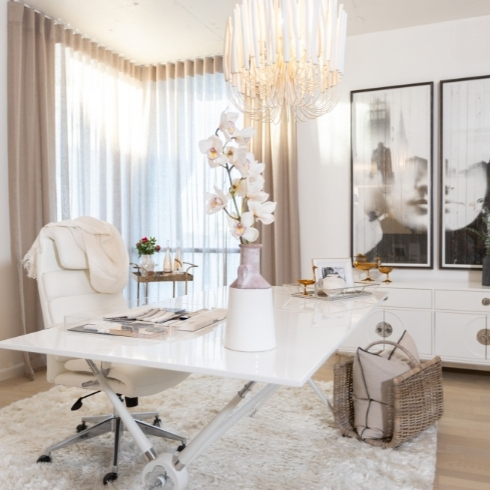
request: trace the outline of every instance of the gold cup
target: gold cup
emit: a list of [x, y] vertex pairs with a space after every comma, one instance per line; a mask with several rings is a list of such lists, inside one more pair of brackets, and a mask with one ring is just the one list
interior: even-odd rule
[[309, 295], [306, 288], [308, 288], [306, 287], [315, 283], [315, 280], [311, 279], [300, 279], [296, 281], [302, 285], [303, 285], [304, 291], [303, 289], [302, 295], [309, 296]]
[[379, 266], [378, 269], [381, 273], [386, 274], [386, 278], [383, 282], [389, 283], [392, 282], [389, 277], [390, 272], [392, 272], [393, 268], [392, 266]]
[[392, 282], [389, 277], [389, 275], [395, 267], [383, 265], [381, 263], [381, 259], [378, 257], [376, 257], [377, 265], [378, 270], [382, 273], [387, 275], [383, 282], [389, 283]]
[[365, 279], [361, 280], [367, 282], [373, 281], [373, 280], [370, 276], [370, 270], [378, 266], [377, 265], [376, 263], [367, 262], [365, 256], [361, 254], [358, 254], [355, 258], [354, 263], [354, 267], [358, 269], [359, 270], [366, 271], [367, 275]]

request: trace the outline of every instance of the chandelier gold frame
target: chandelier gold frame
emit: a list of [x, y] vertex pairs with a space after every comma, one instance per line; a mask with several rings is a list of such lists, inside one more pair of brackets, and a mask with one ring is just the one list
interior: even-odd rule
[[338, 6], [336, 0], [242, 0], [241, 4], [235, 6], [232, 16], [228, 18], [225, 37], [223, 69], [231, 100], [235, 106], [252, 119], [273, 122], [288, 120], [302, 121], [316, 118], [332, 110], [340, 97], [340, 88], [344, 70], [344, 59], [347, 15], [342, 5]]

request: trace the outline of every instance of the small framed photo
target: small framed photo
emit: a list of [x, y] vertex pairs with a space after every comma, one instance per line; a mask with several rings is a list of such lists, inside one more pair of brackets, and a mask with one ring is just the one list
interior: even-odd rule
[[318, 280], [327, 277], [327, 275], [336, 275], [346, 282], [347, 287], [351, 287], [354, 285], [352, 269], [352, 262], [351, 258], [337, 259], [320, 259], [313, 259], [312, 263], [315, 268], [315, 279]]

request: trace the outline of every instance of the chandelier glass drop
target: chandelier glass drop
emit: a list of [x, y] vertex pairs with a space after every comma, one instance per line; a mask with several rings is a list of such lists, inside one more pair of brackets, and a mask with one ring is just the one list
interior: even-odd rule
[[242, 0], [241, 4], [235, 6], [233, 13], [228, 19], [226, 27], [223, 66], [231, 100], [236, 107], [252, 119], [267, 122], [314, 119], [332, 110], [339, 98], [343, 73], [347, 15], [342, 5], [338, 6], [337, 0]]

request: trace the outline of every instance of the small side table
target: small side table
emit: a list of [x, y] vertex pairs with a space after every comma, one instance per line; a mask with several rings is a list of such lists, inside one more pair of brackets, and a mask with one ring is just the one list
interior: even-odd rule
[[189, 273], [189, 270], [199, 266], [186, 262], [182, 263], [188, 265], [185, 271], [180, 273], [156, 271], [148, 275], [141, 275], [141, 269], [137, 264], [131, 263], [131, 265], [137, 269], [131, 273], [137, 282], [137, 304], [140, 305], [140, 285], [145, 283], [145, 297], [148, 297], [149, 283], [158, 282], [173, 282], [173, 296], [175, 299], [175, 282], [185, 282], [185, 293], [187, 296], [188, 290], [188, 282], [193, 282], [193, 275]]

